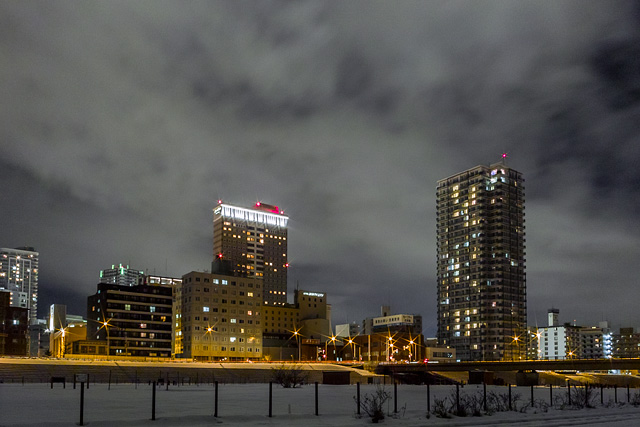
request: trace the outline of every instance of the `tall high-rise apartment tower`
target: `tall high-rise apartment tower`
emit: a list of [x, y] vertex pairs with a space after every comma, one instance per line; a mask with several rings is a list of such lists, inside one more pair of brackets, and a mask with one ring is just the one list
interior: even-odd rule
[[459, 360], [517, 360], [526, 356], [526, 291], [525, 258], [524, 181], [522, 174], [508, 167], [504, 161], [490, 166], [478, 166], [438, 181], [437, 188], [437, 242], [438, 338], [440, 344], [455, 348]]
[[10, 305], [14, 307], [20, 307], [29, 309], [29, 324], [37, 324], [38, 276], [39, 253], [32, 247], [22, 247], [17, 249], [5, 248], [0, 248], [0, 291], [4, 290], [10, 292]]
[[[287, 272], [288, 268], [287, 253], [287, 227], [288, 217], [276, 206], [261, 203], [257, 203], [251, 208], [243, 208], [219, 202], [214, 211], [213, 226], [214, 232], [213, 255], [213, 271], [245, 277], [263, 279], [263, 302], [267, 305], [284, 305], [287, 301]], [[228, 271], [221, 271], [215, 268], [216, 263], [223, 263]]]

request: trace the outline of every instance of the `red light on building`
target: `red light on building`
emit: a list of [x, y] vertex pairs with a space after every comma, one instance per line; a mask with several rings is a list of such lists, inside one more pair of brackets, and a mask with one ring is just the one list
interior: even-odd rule
[[222, 253], [218, 253], [217, 256], [220, 260], [221, 259], [223, 258], [223, 254]]
[[281, 212], [278, 206], [268, 204], [260, 202], [255, 203], [255, 208], [260, 210], [263, 211], [277, 214], [281, 214]]

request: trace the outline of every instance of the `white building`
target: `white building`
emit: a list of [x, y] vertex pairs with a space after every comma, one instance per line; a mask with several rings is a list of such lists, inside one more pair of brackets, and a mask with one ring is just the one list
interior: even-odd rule
[[112, 265], [110, 269], [100, 270], [100, 283], [104, 283], [115, 284], [121, 286], [136, 286], [142, 284], [144, 275], [143, 271], [131, 269], [128, 265], [119, 264], [118, 266]]
[[29, 324], [37, 324], [38, 278], [38, 270], [39, 254], [33, 247], [23, 247], [18, 249], [6, 248], [0, 248], [0, 290], [6, 290], [10, 292], [10, 305], [16, 307], [20, 307], [29, 309]]
[[601, 322], [598, 327], [583, 327], [567, 324], [560, 326], [558, 323], [558, 309], [553, 309], [549, 311], [549, 327], [538, 328], [538, 353], [539, 359], [553, 360], [578, 358], [583, 359], [598, 359], [607, 357], [611, 357], [611, 336], [607, 322]]

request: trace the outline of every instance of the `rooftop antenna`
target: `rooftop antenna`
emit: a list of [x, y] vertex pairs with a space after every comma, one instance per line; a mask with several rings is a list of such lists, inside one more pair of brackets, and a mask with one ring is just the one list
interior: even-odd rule
[[505, 166], [507, 165], [506, 161], [508, 157], [508, 153], [507, 152], [503, 152], [501, 156], [501, 161]]

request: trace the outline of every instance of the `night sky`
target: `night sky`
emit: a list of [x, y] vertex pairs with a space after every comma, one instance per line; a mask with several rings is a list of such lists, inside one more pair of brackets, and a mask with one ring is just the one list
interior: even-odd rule
[[262, 1], [170, 2], [152, 1], [0, 1], [0, 247], [34, 246], [40, 253], [40, 318], [50, 303], [66, 303], [70, 313], [86, 315], [86, 297], [96, 291], [100, 270], [121, 262], [150, 273], [174, 276], [209, 268], [212, 257], [212, 210], [218, 199], [245, 207], [259, 201], [280, 206], [289, 216], [289, 290], [296, 288], [327, 292], [335, 325], [378, 315], [381, 305], [391, 304], [393, 312], [423, 314], [426, 335], [435, 336], [436, 288], [435, 181], [477, 165], [495, 163], [507, 151], [508, 165], [522, 172], [526, 180], [527, 277], [529, 324], [545, 326], [547, 308], [560, 308], [560, 321], [589, 325], [608, 319], [614, 328], [639, 325], [640, 203], [640, 2], [623, 1]]

